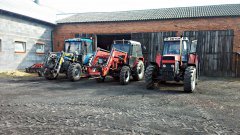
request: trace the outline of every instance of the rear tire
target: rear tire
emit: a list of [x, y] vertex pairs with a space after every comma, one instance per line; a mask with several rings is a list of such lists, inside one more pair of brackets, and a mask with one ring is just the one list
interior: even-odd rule
[[191, 93], [195, 91], [196, 85], [196, 68], [192, 66], [190, 66], [186, 68], [184, 76], [184, 91], [188, 93]]
[[125, 85], [129, 83], [130, 79], [130, 68], [128, 66], [124, 66], [121, 68], [120, 75], [120, 84]]
[[135, 68], [134, 71], [133, 79], [136, 81], [142, 80], [144, 76], [144, 65], [143, 61], [139, 60], [141, 61], [138, 61], [138, 63]]
[[154, 82], [155, 84], [154, 78], [158, 77], [157, 76], [157, 67], [154, 65], [149, 65], [146, 70], [145, 73], [145, 78], [146, 88], [149, 89], [154, 89], [154, 84], [155, 86]]
[[82, 73], [82, 69], [80, 64], [78, 63], [74, 63], [70, 64], [70, 66], [68, 67], [68, 71], [67, 76], [68, 74], [68, 79], [71, 81], [76, 81], [80, 80]]

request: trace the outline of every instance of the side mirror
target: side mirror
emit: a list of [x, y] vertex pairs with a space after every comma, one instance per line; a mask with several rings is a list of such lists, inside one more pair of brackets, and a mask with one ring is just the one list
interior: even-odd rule
[[145, 45], [142, 46], [143, 50], [144, 51], [148, 50], [147, 49]]
[[197, 49], [197, 40], [193, 40], [191, 43], [190, 50], [190, 54], [192, 54], [196, 53]]

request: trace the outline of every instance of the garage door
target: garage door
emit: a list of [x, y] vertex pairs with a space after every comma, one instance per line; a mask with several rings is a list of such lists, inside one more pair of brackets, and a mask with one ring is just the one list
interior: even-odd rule
[[220, 31], [188, 31], [184, 32], [184, 36], [186, 36], [190, 38], [191, 39], [197, 39], [198, 41], [198, 48], [197, 52], [199, 56], [200, 59], [201, 75], [212, 76], [235, 76], [235, 70], [233, 54], [233, 40], [234, 34], [233, 30], [222, 30]]

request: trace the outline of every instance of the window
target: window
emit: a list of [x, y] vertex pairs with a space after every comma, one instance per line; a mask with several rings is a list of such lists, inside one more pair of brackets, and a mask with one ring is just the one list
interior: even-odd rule
[[137, 47], [137, 51], [136, 49], [137, 55], [138, 57], [142, 57], [143, 56], [142, 51], [142, 49], [140, 45], [135, 46]]
[[132, 55], [133, 57], [137, 57], [137, 46], [136, 45], [132, 45]]
[[65, 45], [65, 52], [72, 53], [76, 51], [79, 53], [80, 53], [81, 49], [81, 43], [83, 42], [66, 42]]
[[115, 43], [117, 44], [113, 44], [112, 47], [113, 48], [115, 48], [122, 51], [129, 53], [130, 47], [131, 44], [121, 44]]
[[36, 53], [40, 53], [41, 54], [45, 52], [45, 44], [36, 43]]
[[92, 49], [93, 45], [92, 47], [92, 42], [84, 42], [84, 44], [83, 48], [86, 49], [86, 53], [92, 53]]
[[26, 42], [15, 41], [14, 43], [15, 45], [15, 52], [18, 53], [25, 53], [26, 51]]
[[180, 41], [167, 41], [165, 42], [164, 43], [164, 48], [163, 53], [164, 55], [169, 54], [179, 54], [180, 52]]

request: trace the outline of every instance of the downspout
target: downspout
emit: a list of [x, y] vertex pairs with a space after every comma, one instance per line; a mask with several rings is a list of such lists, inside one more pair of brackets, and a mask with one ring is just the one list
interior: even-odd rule
[[53, 40], [53, 29], [51, 32], [51, 51], [52, 53], [54, 49]]

